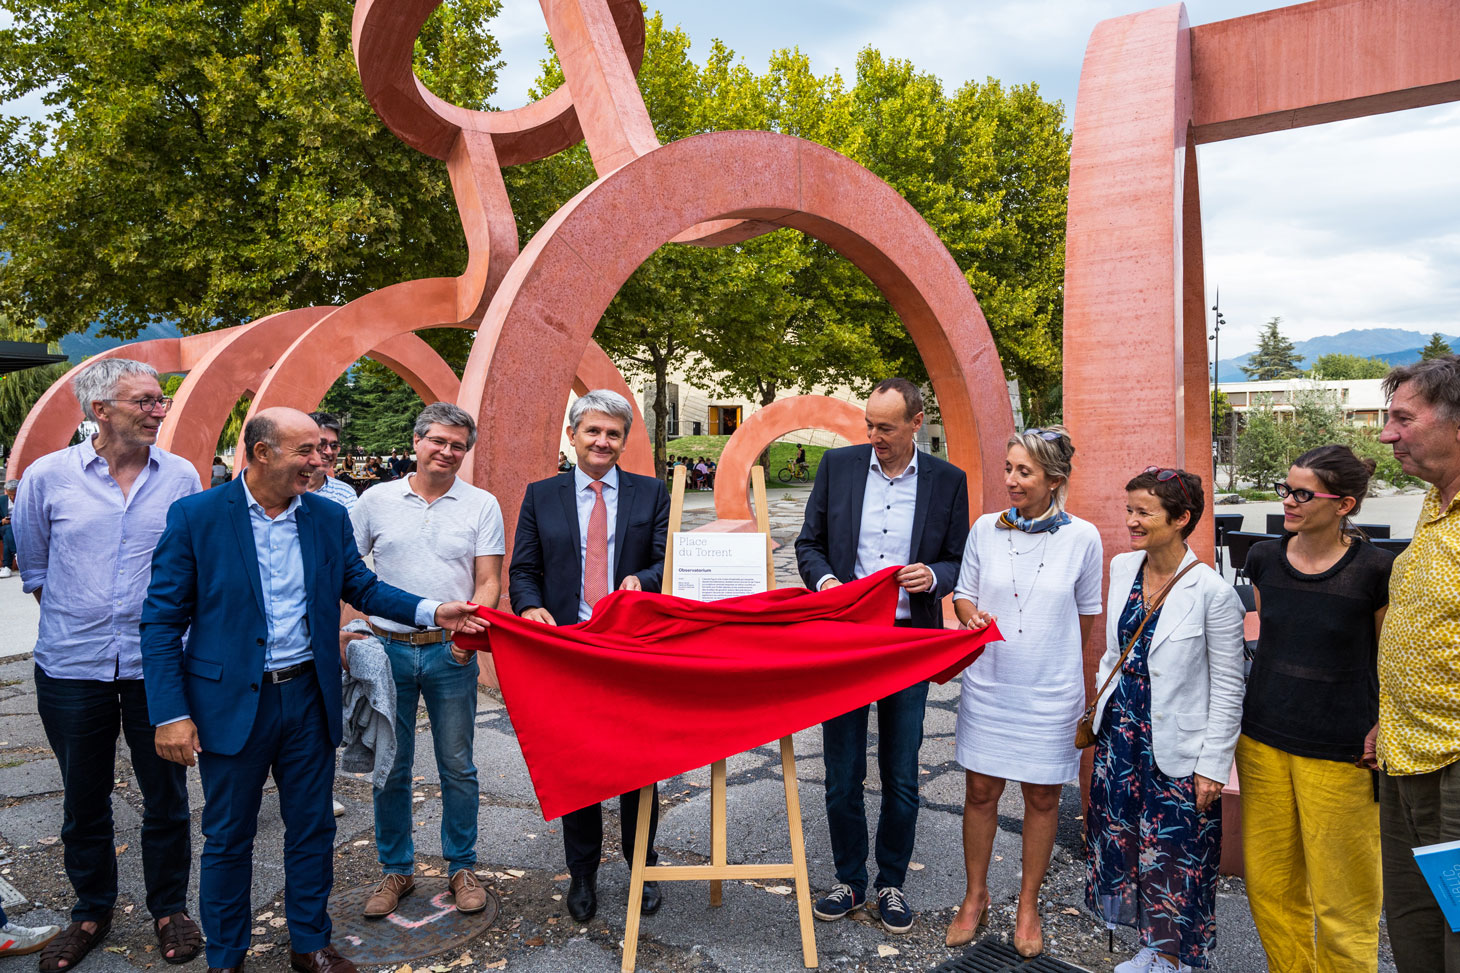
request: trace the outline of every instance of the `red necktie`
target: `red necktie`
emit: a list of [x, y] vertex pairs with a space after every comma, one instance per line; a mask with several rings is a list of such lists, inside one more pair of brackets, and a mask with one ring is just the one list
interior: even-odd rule
[[608, 593], [607, 572], [607, 510], [603, 494], [604, 484], [600, 481], [592, 481], [589, 486], [596, 494], [588, 523], [583, 585], [584, 599], [591, 608]]

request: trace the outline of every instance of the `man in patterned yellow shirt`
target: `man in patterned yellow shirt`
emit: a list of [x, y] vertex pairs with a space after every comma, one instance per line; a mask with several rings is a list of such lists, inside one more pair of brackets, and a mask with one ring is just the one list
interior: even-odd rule
[[1431, 483], [1408, 549], [1395, 560], [1390, 583], [1390, 601], [1379, 643], [1380, 710], [1375, 754], [1378, 764], [1383, 872], [1389, 933], [1398, 973], [1460, 972], [1460, 933], [1452, 933], [1411, 852], [1414, 847], [1460, 839], [1460, 497], [1460, 357], [1452, 355], [1393, 369], [1383, 382], [1391, 399], [1389, 417], [1380, 439], [1390, 445], [1405, 472]]

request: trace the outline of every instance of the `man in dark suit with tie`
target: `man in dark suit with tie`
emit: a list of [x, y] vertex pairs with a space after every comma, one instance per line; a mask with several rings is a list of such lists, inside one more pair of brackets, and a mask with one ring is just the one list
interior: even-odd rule
[[290, 965], [302, 973], [353, 973], [355, 966], [332, 947], [327, 902], [333, 875], [332, 786], [342, 721], [339, 602], [406, 624], [480, 632], [485, 626], [468, 603], [424, 600], [380, 582], [361, 561], [345, 507], [308, 492], [309, 479], [322, 465], [319, 428], [305, 413], [280, 408], [264, 410], [244, 429], [249, 467], [229, 484], [173, 503], [154, 557], [152, 578], [140, 621], [144, 682], [159, 755], [189, 766], [197, 755], [205, 798], [199, 912], [207, 939], [209, 970], [241, 970], [250, 941], [252, 852], [263, 786], [272, 770], [285, 829], [286, 915], [291, 942]]
[[[630, 403], [615, 391], [594, 390], [577, 399], [570, 408], [567, 434], [577, 455], [576, 469], [529, 485], [520, 509], [509, 573], [511, 606], [518, 615], [547, 624], [572, 624], [589, 619], [596, 602], [613, 589], [656, 591], [661, 590], [670, 502], [661, 480], [625, 472], [617, 467], [634, 416]], [[602, 851], [602, 809], [596, 804], [565, 815], [562, 824], [570, 882], [566, 902], [571, 916], [586, 923], [596, 912], [596, 874]], [[632, 861], [639, 792], [635, 790], [618, 798], [625, 859]], [[663, 901], [656, 883], [646, 881], [641, 912], [653, 914]], [[651, 865], [658, 861], [653, 842], [658, 823], [656, 784], [646, 860]]]
[[[969, 529], [967, 479], [962, 470], [916, 449], [915, 435], [924, 418], [921, 392], [906, 379], [890, 378], [876, 385], [864, 413], [869, 443], [829, 451], [822, 455], [796, 546], [799, 571], [807, 587], [819, 591], [900, 564], [896, 578], [901, 587], [895, 620], [898, 626], [942, 628], [941, 598], [954, 590]], [[913, 913], [902, 890], [914, 843], [918, 807], [919, 757], [928, 685], [923, 681], [878, 701], [878, 760], [883, 793], [876, 840], [877, 877], [875, 884], [880, 920], [889, 933], [906, 933], [913, 927]], [[866, 904], [868, 841], [863, 789], [866, 774], [868, 705], [823, 723], [827, 814], [836, 873], [833, 889], [815, 903], [814, 914], [824, 920], [839, 919]]]

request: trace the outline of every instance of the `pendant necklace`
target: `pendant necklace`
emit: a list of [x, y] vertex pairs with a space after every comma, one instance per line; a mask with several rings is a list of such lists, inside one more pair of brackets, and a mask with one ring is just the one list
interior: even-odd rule
[[[1016, 551], [1013, 544], [1013, 535], [1020, 532], [1014, 530], [1008, 530], [1008, 543], [1010, 559], [1010, 573], [1017, 614], [1017, 632], [1022, 634], [1022, 618], [1023, 602], [1027, 600], [1037, 584], [1038, 578], [1044, 566], [1044, 553], [1051, 531], [1042, 531], [1043, 537], [1039, 546], [1028, 551]], [[1024, 595], [1023, 601], [1020, 600], [1015, 573], [1016, 557], [1037, 553], [1039, 558], [1034, 577]]]

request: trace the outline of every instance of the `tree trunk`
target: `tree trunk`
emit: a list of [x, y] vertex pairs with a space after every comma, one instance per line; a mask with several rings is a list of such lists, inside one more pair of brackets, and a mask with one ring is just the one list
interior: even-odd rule
[[650, 349], [650, 355], [653, 363], [655, 387], [654, 392], [654, 451], [655, 475], [664, 478], [667, 484], [672, 484], [672, 479], [667, 472], [667, 358], [655, 349]]
[[[775, 401], [777, 390], [777, 384], [773, 381], [762, 381], [758, 383], [760, 393], [760, 406], [764, 408]], [[766, 479], [768, 483], [772, 480], [776, 471], [769, 469], [769, 458], [770, 444], [767, 444], [760, 452], [755, 465], [759, 465], [766, 469]]]

